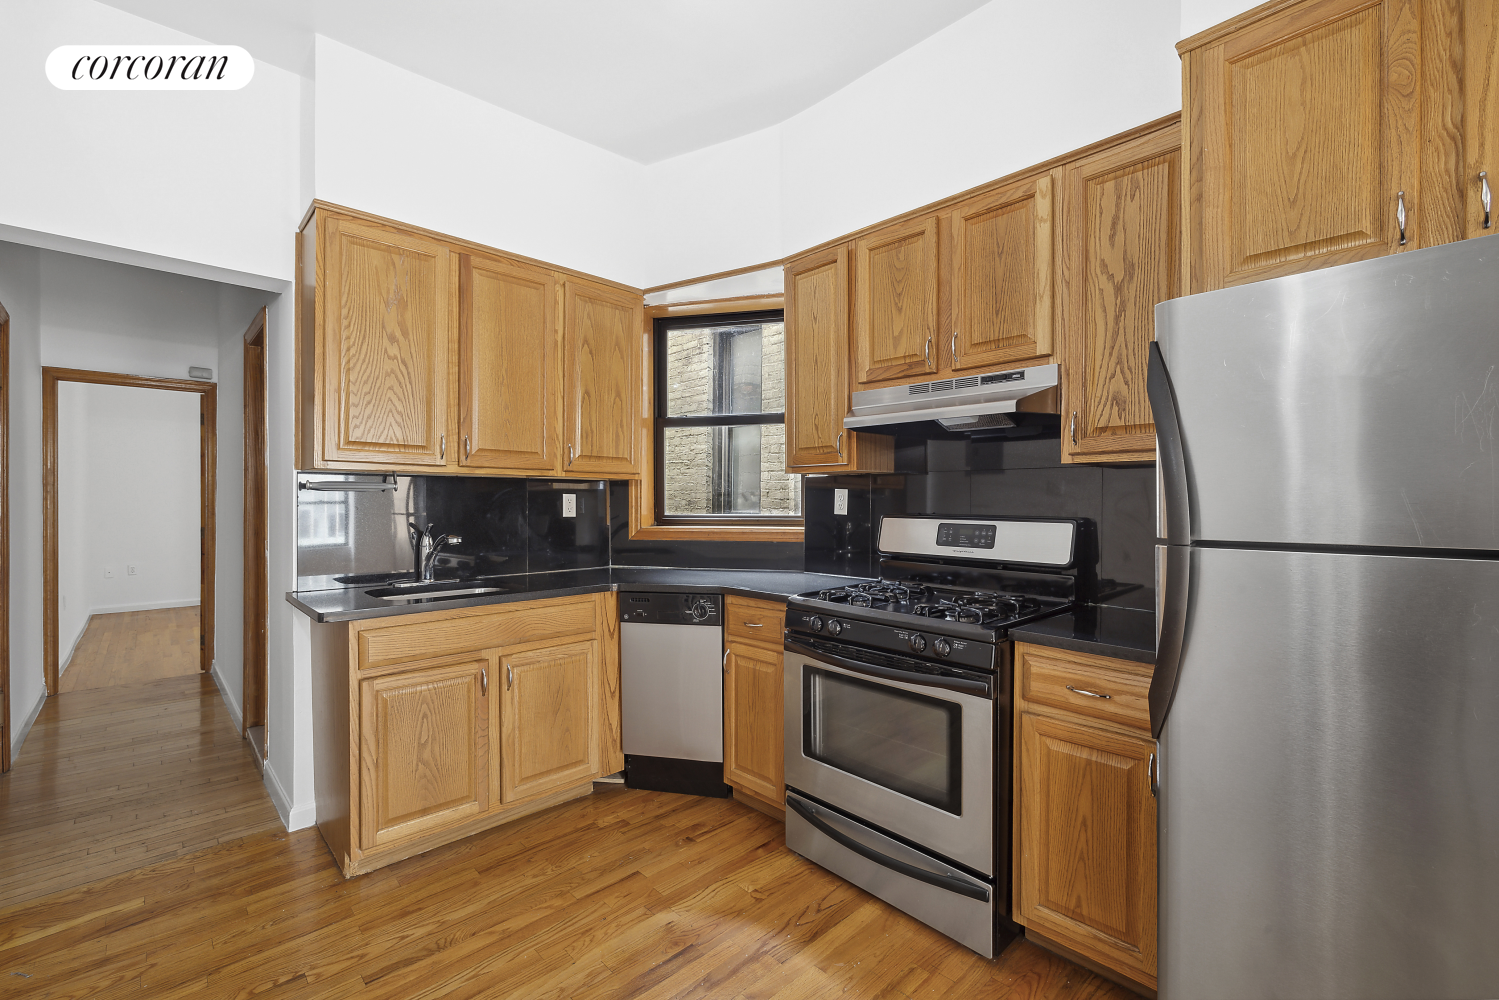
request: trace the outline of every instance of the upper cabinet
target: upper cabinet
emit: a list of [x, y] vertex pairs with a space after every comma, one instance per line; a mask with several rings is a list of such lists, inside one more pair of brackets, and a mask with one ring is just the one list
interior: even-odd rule
[[386, 466], [440, 467], [446, 464], [449, 397], [450, 303], [452, 284], [448, 249], [438, 242], [390, 229], [335, 217], [318, 220], [323, 271], [317, 284], [323, 336], [316, 392], [322, 415], [321, 453], [327, 462], [377, 463]]
[[1482, 171], [1488, 171], [1493, 151], [1495, 62], [1493, 0], [1418, 3], [1414, 0], [1306, 0], [1292, 5], [1267, 4], [1183, 42], [1187, 235], [1190, 264], [1185, 292], [1197, 292], [1389, 254], [1482, 233]]
[[934, 373], [940, 367], [935, 352], [938, 335], [938, 219], [934, 216], [914, 222], [901, 224], [860, 238], [855, 244], [855, 331], [857, 379], [861, 383]]
[[318, 205], [299, 240], [297, 468], [439, 473], [629, 477], [641, 474], [643, 404], [643, 299], [636, 291], [582, 278], [425, 233]]
[[952, 245], [952, 331], [943, 356], [952, 371], [994, 368], [1050, 356], [1053, 350], [1053, 176], [1049, 173], [1032, 177], [961, 204], [949, 214]]
[[640, 425], [644, 396], [642, 354], [645, 343], [642, 299], [609, 286], [572, 278], [565, 281], [564, 336], [566, 400], [564, 410], [566, 450], [562, 465], [566, 473], [593, 475], [632, 475], [639, 469]]
[[1154, 460], [1154, 424], [1146, 389], [1148, 346], [1153, 337], [1155, 304], [1179, 295], [1181, 262], [1179, 247], [1180, 131], [1177, 124], [1103, 149], [1067, 164], [1064, 173], [1062, 336], [1062, 450], [1064, 462]]
[[468, 254], [460, 255], [459, 364], [461, 449], [460, 464], [466, 469], [546, 473], [556, 469], [560, 423], [557, 418], [560, 372], [556, 300], [558, 284], [552, 272], [527, 265]]
[[1466, 0], [1460, 6], [1462, 50], [1462, 169], [1458, 181], [1462, 199], [1463, 235], [1469, 237], [1499, 233], [1499, 206], [1494, 203], [1494, 188], [1499, 185], [1499, 0]]
[[887, 472], [893, 470], [893, 438], [844, 430], [843, 420], [850, 410], [849, 269], [850, 248], [846, 243], [805, 255], [784, 265], [786, 340], [786, 420], [787, 466], [789, 472]]

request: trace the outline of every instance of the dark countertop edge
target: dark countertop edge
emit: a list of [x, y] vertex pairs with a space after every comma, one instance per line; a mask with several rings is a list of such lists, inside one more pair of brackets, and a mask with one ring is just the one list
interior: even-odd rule
[[[1136, 641], [1123, 640], [1107, 633], [1090, 638], [1081, 637], [1074, 632], [1069, 634], [1061, 631], [1060, 626], [1075, 620], [1071, 613], [1030, 623], [1010, 630], [1011, 637], [1018, 642], [1069, 650], [1136, 662], [1155, 664], [1156, 652], [1153, 641], [1147, 648]], [[1115, 608], [1111, 611], [1141, 616], [1149, 619], [1152, 641], [1154, 633], [1154, 612], [1133, 609]]]
[[[396, 605], [343, 610], [321, 611], [301, 599], [296, 592], [286, 592], [285, 600], [317, 623], [339, 622], [452, 610], [623, 590], [661, 592], [711, 593], [752, 599], [783, 602], [793, 595], [785, 592], [719, 584], [700, 584], [669, 581], [615, 581], [475, 597], [438, 602], [431, 605]], [[725, 573], [780, 573], [801, 578], [799, 582], [812, 578], [823, 580], [861, 579], [836, 577], [829, 574], [811, 574], [799, 571], [746, 570], [726, 570]], [[713, 572], [699, 568], [658, 570], [667, 573]], [[649, 571], [642, 567], [613, 567], [628, 573]]]

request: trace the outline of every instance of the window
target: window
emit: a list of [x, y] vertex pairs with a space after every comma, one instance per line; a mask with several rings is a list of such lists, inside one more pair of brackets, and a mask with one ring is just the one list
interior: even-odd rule
[[655, 462], [656, 519], [660, 524], [801, 524], [801, 477], [785, 472], [785, 393], [783, 313], [769, 312], [657, 319], [655, 326], [656, 373]]

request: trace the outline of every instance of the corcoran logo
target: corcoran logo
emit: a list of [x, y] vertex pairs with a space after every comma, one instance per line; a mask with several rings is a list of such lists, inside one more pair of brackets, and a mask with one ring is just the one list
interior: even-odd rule
[[46, 73], [52, 85], [65, 90], [237, 90], [249, 83], [254, 74], [254, 60], [244, 48], [237, 46], [198, 45], [65, 45], [52, 50], [46, 62]]

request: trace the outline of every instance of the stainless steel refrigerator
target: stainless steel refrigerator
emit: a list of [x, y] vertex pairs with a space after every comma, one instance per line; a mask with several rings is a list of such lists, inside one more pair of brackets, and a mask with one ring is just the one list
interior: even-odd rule
[[1150, 706], [1159, 754], [1160, 996], [1165, 1000], [1288, 998], [1395, 1000], [1499, 997], [1499, 312], [1499, 239], [1488, 237], [1168, 301], [1158, 306], [1148, 385], [1160, 443], [1164, 543], [1159, 550], [1160, 635]]

